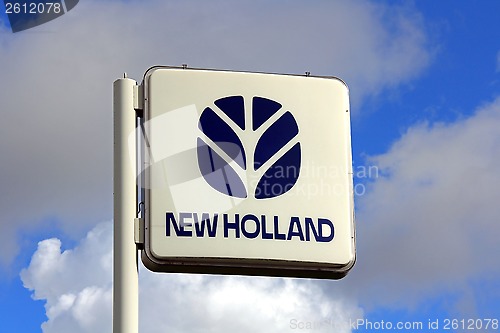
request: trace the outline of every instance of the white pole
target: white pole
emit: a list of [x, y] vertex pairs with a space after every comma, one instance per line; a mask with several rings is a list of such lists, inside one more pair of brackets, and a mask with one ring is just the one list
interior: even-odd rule
[[136, 171], [135, 158], [131, 158], [129, 154], [135, 152], [129, 152], [128, 137], [135, 129], [135, 116], [133, 91], [136, 81], [126, 78], [115, 80], [113, 87], [113, 126], [114, 130], [113, 157], [114, 172], [113, 179], [114, 230], [113, 273], [113, 333], [138, 333], [138, 277], [137, 250], [134, 238], [134, 219], [136, 215]]

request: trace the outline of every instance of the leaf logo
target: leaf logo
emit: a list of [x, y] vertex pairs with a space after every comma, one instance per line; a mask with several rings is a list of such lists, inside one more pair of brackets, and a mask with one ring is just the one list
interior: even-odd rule
[[242, 96], [229, 96], [217, 99], [212, 107], [206, 107], [200, 117], [198, 126], [202, 134], [197, 139], [198, 166], [204, 178], [211, 187], [220, 192], [232, 197], [241, 198], [253, 197], [257, 199], [266, 199], [279, 196], [289, 191], [295, 184], [299, 176], [301, 160], [301, 147], [298, 139], [299, 129], [293, 115], [288, 111], [284, 110], [280, 103], [267, 98], [255, 96], [250, 101], [246, 101]]

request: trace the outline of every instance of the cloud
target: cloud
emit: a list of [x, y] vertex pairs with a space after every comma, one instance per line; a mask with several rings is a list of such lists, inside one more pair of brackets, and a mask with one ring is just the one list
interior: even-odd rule
[[[266, 278], [230, 277], [178, 274], [156, 274], [141, 268], [140, 275], [140, 330], [144, 332], [212, 332], [229, 331], [250, 332], [260, 331], [287, 332], [302, 325], [315, 324], [317, 328], [326, 330], [337, 324], [338, 332], [348, 332], [347, 322], [351, 319], [361, 318], [363, 311], [355, 304], [346, 300], [340, 295], [326, 294], [310, 280]], [[61, 251], [61, 242], [57, 239], [47, 239], [40, 242], [29, 266], [20, 273], [25, 286], [34, 292], [33, 298], [46, 300], [45, 310], [48, 320], [42, 325], [43, 333], [71, 331], [76, 332], [111, 332], [111, 266], [112, 223], [98, 224], [75, 248]]]
[[111, 313], [112, 285], [111, 277], [112, 271], [112, 254], [110, 250], [112, 242], [112, 232], [111, 223], [101, 223], [91, 230], [81, 242], [73, 249], [61, 251], [61, 240], [54, 238], [39, 242], [37, 251], [34, 253], [29, 267], [21, 272], [21, 278], [26, 288], [34, 291], [33, 298], [39, 300], [46, 300], [45, 308], [48, 321], [42, 325], [43, 332], [61, 332], [71, 328], [75, 332], [107, 332], [111, 331], [110, 317]]
[[20, 34], [0, 33], [0, 94], [2, 121], [0, 136], [0, 153], [2, 157], [2, 171], [0, 175], [3, 191], [0, 200], [2, 215], [0, 222], [0, 263], [8, 264], [17, 253], [16, 233], [21, 229], [28, 230], [45, 219], [55, 219], [70, 236], [77, 239], [97, 221], [111, 218], [112, 138], [111, 89], [113, 81], [126, 71], [139, 81], [146, 68], [156, 64], [179, 65], [183, 63], [198, 67], [297, 73], [308, 71], [320, 75], [339, 75], [349, 83], [356, 106], [365, 96], [409, 80], [426, 68], [430, 58], [424, 24], [415, 11], [407, 8], [373, 4], [366, 1], [319, 1], [314, 4], [291, 0], [285, 7], [281, 2], [255, 1], [185, 1], [157, 1], [145, 2], [137, 1], [84, 1], [63, 17]]
[[[365, 196], [358, 198], [358, 234], [359, 256], [353, 281], [372, 304], [387, 305], [404, 304], [408, 306], [415, 305], [426, 297], [449, 291], [459, 292], [468, 290], [471, 281], [475, 279], [499, 279], [500, 267], [497, 262], [485, 259], [499, 251], [500, 226], [498, 222], [498, 199], [500, 195], [500, 177], [498, 173], [500, 141], [500, 98], [487, 105], [481, 106], [472, 117], [460, 119], [453, 123], [419, 124], [409, 128], [405, 135], [393, 145], [387, 153], [372, 157], [370, 162], [378, 166], [380, 177], [373, 182]], [[462, 296], [470, 298], [470, 290]], [[361, 276], [370, 276], [369, 281]]]

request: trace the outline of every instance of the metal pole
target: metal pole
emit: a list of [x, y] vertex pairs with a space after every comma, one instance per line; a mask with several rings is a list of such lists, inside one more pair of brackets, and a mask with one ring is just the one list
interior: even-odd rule
[[134, 240], [134, 219], [136, 215], [136, 171], [135, 158], [131, 158], [129, 154], [134, 152], [129, 152], [128, 137], [135, 129], [135, 116], [133, 91], [136, 81], [126, 78], [115, 80], [113, 87], [113, 126], [114, 130], [113, 143], [113, 189], [114, 223], [113, 272], [113, 333], [138, 333], [138, 278], [137, 249]]

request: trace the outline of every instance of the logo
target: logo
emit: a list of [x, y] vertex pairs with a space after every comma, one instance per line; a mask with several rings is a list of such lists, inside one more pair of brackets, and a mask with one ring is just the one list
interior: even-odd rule
[[47, 1], [33, 0], [4, 0], [5, 12], [8, 18], [12, 32], [18, 32], [32, 28], [48, 22], [63, 15], [72, 9], [78, 4], [79, 0], [51, 0]]
[[197, 139], [197, 152], [199, 169], [205, 180], [212, 188], [231, 197], [242, 198], [269, 199], [285, 194], [295, 185], [299, 176], [301, 161], [301, 146], [298, 140], [299, 128], [291, 112], [285, 109], [279, 102], [263, 97], [256, 96], [246, 101], [242, 95], [224, 97], [216, 100], [213, 106], [205, 107], [199, 119], [198, 127], [201, 132]]

